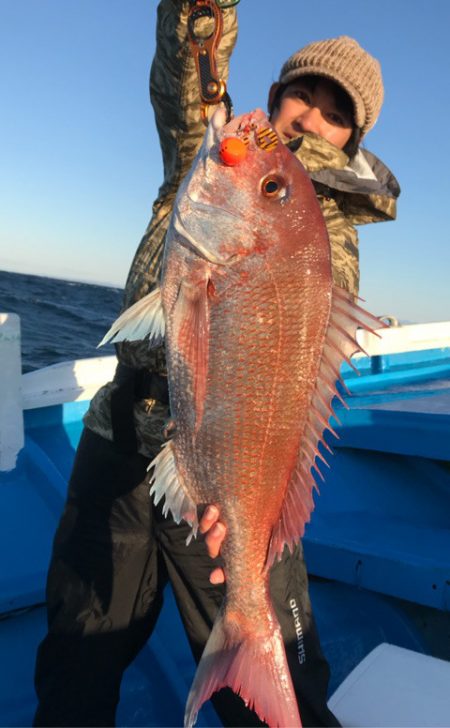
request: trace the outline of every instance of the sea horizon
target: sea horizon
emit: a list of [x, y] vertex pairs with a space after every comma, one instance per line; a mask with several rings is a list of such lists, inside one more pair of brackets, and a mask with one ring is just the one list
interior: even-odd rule
[[5, 273], [30, 276], [52, 280], [56, 280], [71, 283], [82, 283], [82, 284], [98, 286], [120, 290], [124, 291], [124, 284], [94, 280], [93, 279], [89, 280], [76, 277], [57, 275], [47, 275], [42, 273], [38, 273], [30, 270], [20, 270], [14, 267], [6, 267], [2, 265], [0, 268], [0, 273]]
[[82, 281], [51, 277], [32, 273], [23, 273], [16, 271], [7, 271], [0, 269], [0, 312], [5, 313], [16, 313], [21, 319], [21, 343], [23, 371], [26, 372], [64, 361], [113, 354], [114, 350], [113, 345], [106, 345], [100, 353], [96, 346], [119, 314], [123, 304], [123, 288], [90, 281]]

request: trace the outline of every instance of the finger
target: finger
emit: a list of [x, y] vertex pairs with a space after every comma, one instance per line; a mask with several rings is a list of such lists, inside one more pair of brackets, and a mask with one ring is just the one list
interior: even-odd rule
[[199, 531], [203, 534], [207, 532], [216, 522], [219, 516], [219, 509], [215, 506], [209, 505], [205, 510], [200, 520], [199, 525]]
[[221, 584], [225, 582], [225, 575], [223, 569], [219, 568], [215, 568], [211, 573], [209, 579], [211, 583], [215, 585], [217, 584]]
[[205, 537], [205, 542], [207, 547], [208, 553], [211, 558], [215, 558], [219, 555], [220, 549], [226, 533], [226, 529], [224, 524], [220, 522], [216, 522], [209, 530]]

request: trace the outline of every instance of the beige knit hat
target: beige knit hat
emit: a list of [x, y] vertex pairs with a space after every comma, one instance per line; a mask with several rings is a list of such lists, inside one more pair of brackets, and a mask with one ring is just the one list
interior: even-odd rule
[[281, 70], [279, 81], [284, 85], [304, 75], [318, 75], [326, 77], [336, 82], [342, 86], [352, 99], [355, 110], [355, 123], [361, 129], [363, 134], [367, 133], [374, 125], [379, 115], [383, 101], [384, 93], [380, 63], [363, 49], [357, 41], [347, 36], [340, 37], [311, 43], [292, 55], [285, 63]]

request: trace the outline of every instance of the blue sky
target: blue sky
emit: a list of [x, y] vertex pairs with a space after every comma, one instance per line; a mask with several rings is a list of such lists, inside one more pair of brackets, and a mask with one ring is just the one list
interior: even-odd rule
[[[0, 205], [0, 268], [65, 278], [123, 285], [135, 250], [146, 227], [162, 174], [159, 147], [148, 95], [148, 74], [153, 53], [157, 2], [151, 0], [0, 0], [0, 75], [2, 91]], [[382, 62], [387, 98], [379, 121], [365, 142], [394, 172], [402, 188], [397, 222], [360, 227], [361, 292], [368, 308], [377, 314], [393, 314], [406, 321], [450, 320], [449, 169], [449, 52], [450, 2], [444, 0], [323, 0], [317, 4], [300, 0], [241, 0], [239, 7], [240, 33], [231, 68], [229, 88], [237, 114], [265, 104], [268, 89], [288, 54], [310, 41], [343, 34], [351, 35]]]

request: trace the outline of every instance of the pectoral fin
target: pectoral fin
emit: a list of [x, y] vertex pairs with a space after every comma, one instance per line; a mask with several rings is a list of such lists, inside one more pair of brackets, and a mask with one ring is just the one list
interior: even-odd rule
[[142, 340], [148, 337], [150, 346], [156, 346], [162, 343], [165, 333], [165, 322], [161, 298], [161, 290], [158, 286], [150, 293], [138, 301], [118, 317], [98, 346], [99, 347], [109, 342], [132, 341], [137, 341]]
[[195, 432], [199, 429], [202, 420], [205, 400], [209, 353], [210, 300], [212, 293], [212, 284], [207, 271], [201, 276], [197, 275], [191, 279], [186, 279], [182, 281], [174, 312], [174, 332], [177, 348], [191, 374], [195, 414]]

